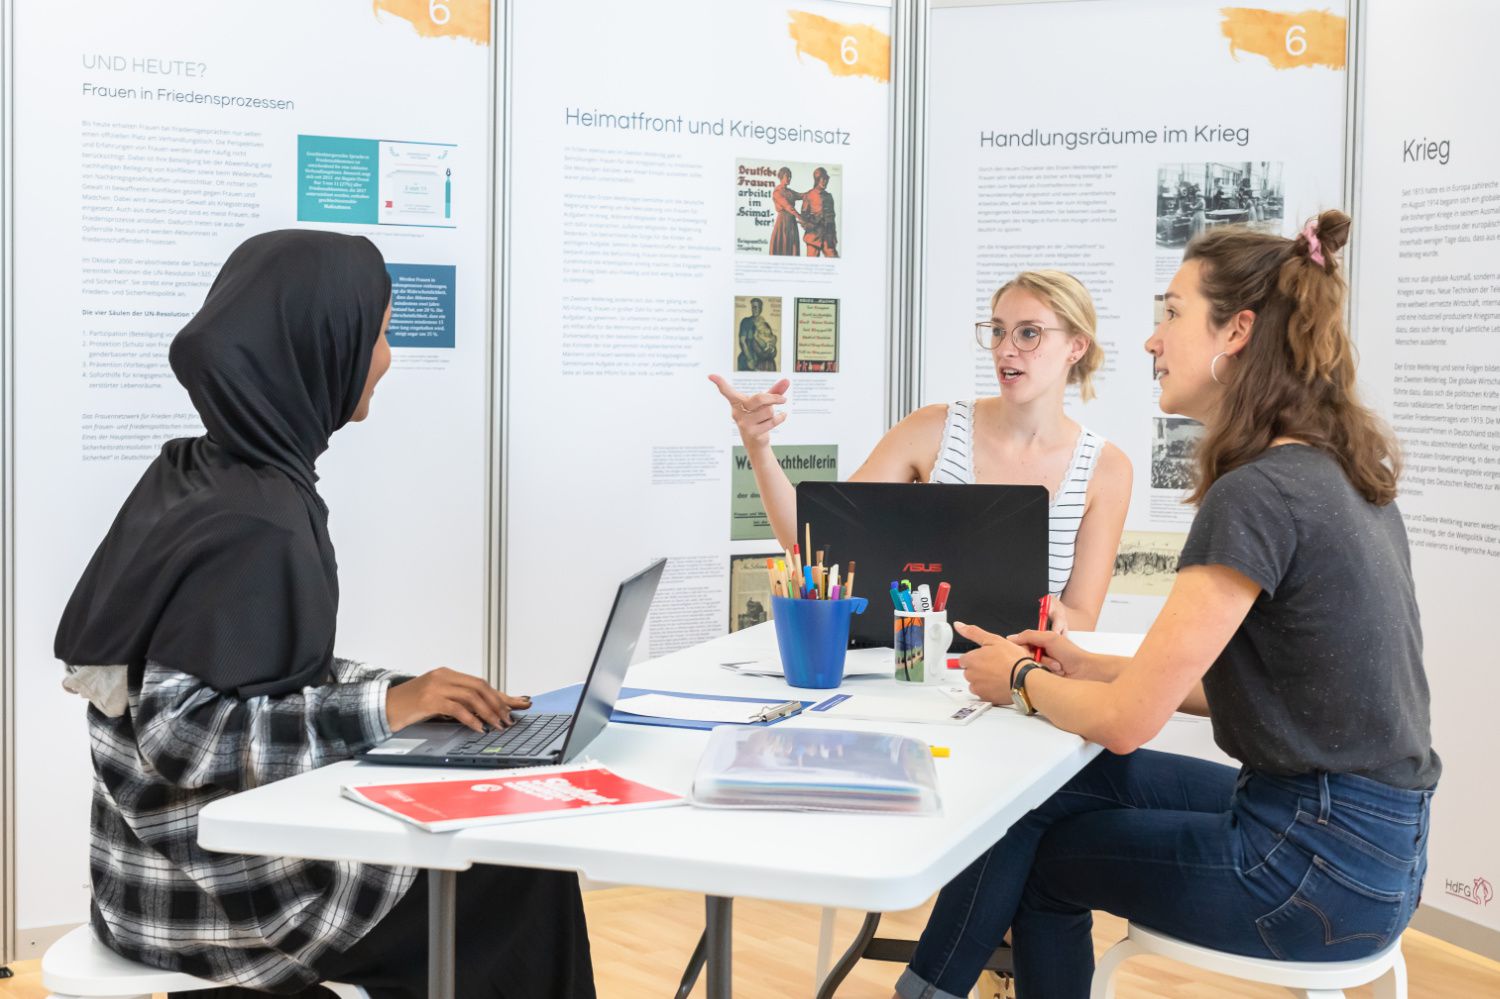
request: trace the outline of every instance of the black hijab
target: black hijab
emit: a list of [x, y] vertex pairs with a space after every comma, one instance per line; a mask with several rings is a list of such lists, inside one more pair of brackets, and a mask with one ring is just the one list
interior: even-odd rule
[[170, 345], [170, 363], [206, 426], [206, 436], [168, 441], [133, 490], [87, 567], [64, 611], [54, 645], [55, 656], [71, 665], [127, 665], [136, 687], [148, 660], [201, 678], [216, 690], [244, 697], [282, 693], [325, 680], [331, 666], [338, 600], [337, 570], [324, 505], [316, 491], [315, 464], [333, 434], [351, 418], [362, 395], [392, 285], [380, 253], [368, 239], [325, 232], [286, 230], [254, 236], [227, 259], [200, 309]]

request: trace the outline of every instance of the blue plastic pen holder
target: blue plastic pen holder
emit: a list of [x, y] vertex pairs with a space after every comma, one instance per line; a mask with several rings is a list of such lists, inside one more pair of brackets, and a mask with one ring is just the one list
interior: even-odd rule
[[848, 647], [851, 615], [864, 612], [867, 606], [866, 598], [831, 600], [807, 600], [773, 596], [772, 605], [779, 650], [787, 683], [793, 687], [823, 689], [836, 688], [841, 683], [846, 652]]

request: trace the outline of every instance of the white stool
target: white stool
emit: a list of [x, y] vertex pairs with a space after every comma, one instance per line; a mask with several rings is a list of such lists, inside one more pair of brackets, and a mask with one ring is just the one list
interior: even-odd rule
[[[96, 939], [89, 924], [74, 929], [51, 945], [42, 957], [42, 980], [52, 999], [70, 999], [74, 997], [110, 997], [114, 999], [150, 999], [153, 993], [182, 992], [218, 988], [222, 984], [180, 973], [159, 970], [129, 960], [113, 952]], [[333, 983], [322, 983], [343, 999], [368, 999], [367, 993], [359, 987]]]
[[1129, 925], [1127, 937], [1112, 947], [1098, 962], [1092, 981], [1091, 999], [1115, 999], [1114, 975], [1125, 961], [1134, 956], [1152, 955], [1164, 957], [1199, 968], [1248, 981], [1281, 986], [1299, 991], [1308, 999], [1342, 999], [1345, 989], [1374, 982], [1374, 999], [1407, 999], [1407, 981], [1399, 937], [1381, 952], [1360, 960], [1337, 962], [1294, 962], [1244, 957], [1190, 944], [1136, 925]]

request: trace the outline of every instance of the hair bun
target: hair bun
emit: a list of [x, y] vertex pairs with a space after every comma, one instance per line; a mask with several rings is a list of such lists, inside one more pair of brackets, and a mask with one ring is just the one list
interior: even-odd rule
[[1316, 236], [1325, 255], [1331, 255], [1342, 249], [1348, 242], [1352, 220], [1349, 215], [1338, 209], [1328, 209], [1319, 214], [1316, 221]]

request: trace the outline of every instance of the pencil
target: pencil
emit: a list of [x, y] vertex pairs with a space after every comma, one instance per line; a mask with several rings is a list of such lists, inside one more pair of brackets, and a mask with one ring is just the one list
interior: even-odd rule
[[845, 598], [852, 598], [854, 594], [853, 589], [856, 567], [856, 562], [852, 560], [849, 565], [847, 577], [844, 582], [842, 592]]
[[773, 593], [775, 592], [777, 579], [775, 569], [775, 558], [766, 558], [766, 564], [767, 576]]
[[810, 522], [805, 523], [805, 541], [806, 545], [805, 550], [810, 558], [814, 550], [813, 549], [811, 544], [810, 529]]

